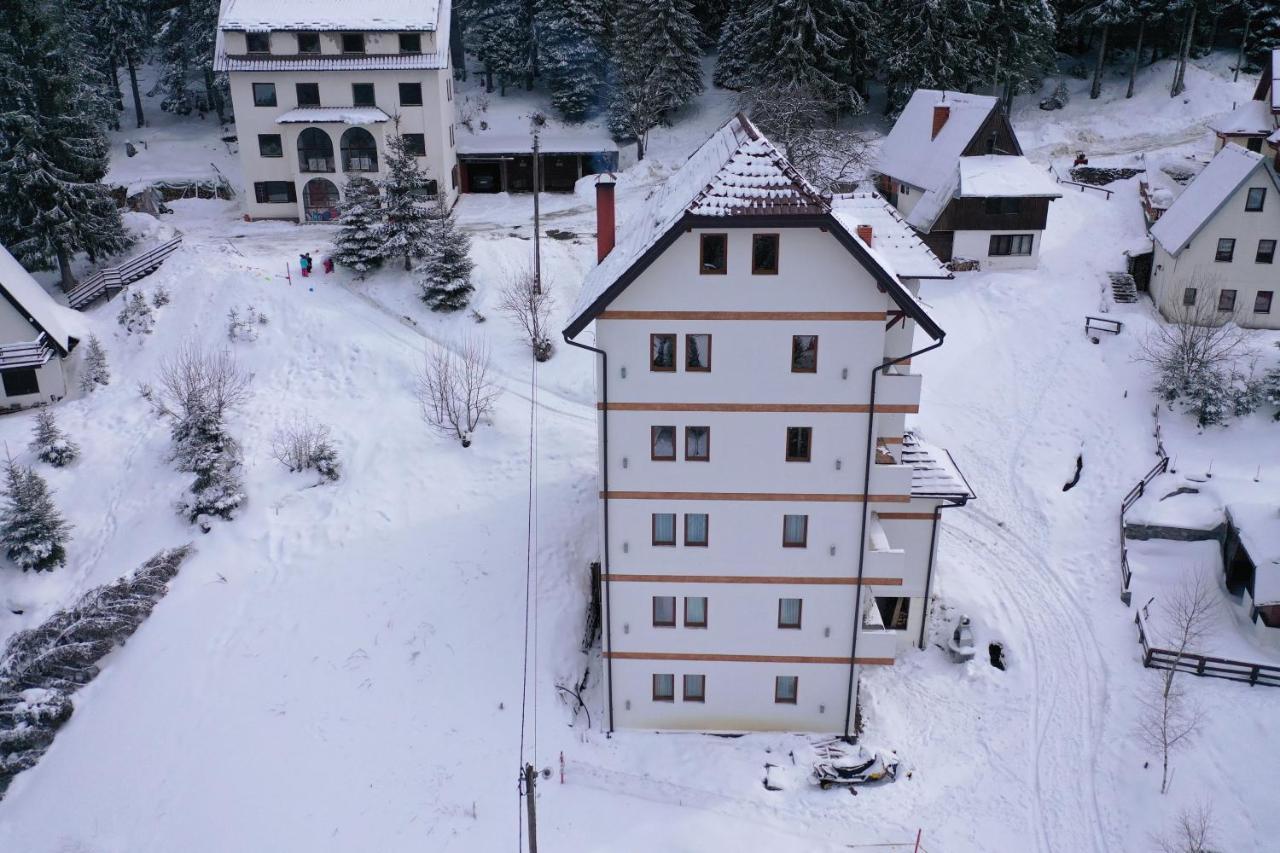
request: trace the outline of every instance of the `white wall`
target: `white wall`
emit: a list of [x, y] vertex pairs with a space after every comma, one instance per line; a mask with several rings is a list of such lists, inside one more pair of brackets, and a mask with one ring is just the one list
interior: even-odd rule
[[[1033, 269], [1037, 267], [1043, 232], [1026, 229], [1005, 231], [961, 230], [954, 231], [953, 257], [980, 261], [982, 270], [1004, 270]], [[993, 256], [989, 254], [991, 236], [1002, 234], [1033, 234], [1033, 247], [1030, 255], [1010, 256]]]
[[[1156, 241], [1150, 290], [1154, 301], [1166, 318], [1176, 317], [1181, 310], [1183, 292], [1186, 287], [1198, 287], [1198, 303], [1216, 306], [1218, 290], [1237, 289], [1235, 314], [1213, 311], [1214, 318], [1224, 321], [1230, 319], [1247, 328], [1280, 329], [1280, 248], [1272, 264], [1255, 263], [1259, 239], [1280, 240], [1280, 193], [1259, 165], [1251, 181], [1246, 181], [1175, 258]], [[1248, 212], [1244, 210], [1249, 187], [1267, 187], [1267, 194], [1262, 212]], [[1217, 262], [1215, 258], [1219, 238], [1236, 238], [1235, 250], [1232, 262]], [[1270, 314], [1258, 314], [1253, 311], [1258, 291], [1274, 292]]]

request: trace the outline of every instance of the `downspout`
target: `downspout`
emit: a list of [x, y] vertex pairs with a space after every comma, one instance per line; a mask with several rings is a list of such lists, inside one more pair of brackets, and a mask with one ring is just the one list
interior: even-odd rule
[[872, 369], [867, 434], [867, 444], [864, 468], [864, 481], [860, 531], [857, 575], [856, 579], [853, 635], [849, 668], [849, 688], [846, 701], [846, 710], [843, 736], [849, 739], [853, 710], [853, 698], [856, 685], [856, 652], [862, 619], [861, 614], [861, 597], [865, 563], [866, 545], [866, 531], [868, 523], [870, 496], [870, 480], [875, 448], [875, 408], [877, 377], [891, 366], [901, 363], [940, 347], [944, 341], [945, 333], [935, 339], [932, 344], [894, 359], [886, 359]]
[[607, 734], [611, 735], [614, 729], [614, 712], [612, 666], [612, 650], [609, 548], [609, 515], [608, 496], [609, 492], [608, 465], [608, 385], [607, 353], [601, 349], [574, 341], [566, 332], [563, 336], [567, 344], [597, 354], [601, 360], [602, 435], [601, 440], [601, 486], [604, 515], [603, 528], [602, 581], [604, 588], [604, 654], [608, 685], [607, 700], [608, 728]]

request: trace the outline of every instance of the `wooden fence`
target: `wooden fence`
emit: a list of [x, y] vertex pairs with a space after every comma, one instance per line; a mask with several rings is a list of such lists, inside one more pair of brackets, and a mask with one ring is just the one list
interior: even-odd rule
[[109, 296], [158, 269], [169, 255], [176, 251], [183, 239], [180, 233], [164, 243], [115, 267], [104, 268], [66, 293], [70, 308], [83, 309], [104, 295]]
[[1189, 673], [1198, 676], [1245, 682], [1251, 685], [1280, 686], [1280, 667], [1187, 653], [1182, 653], [1151, 646], [1142, 613], [1140, 609], [1135, 615], [1135, 623], [1138, 629], [1139, 641], [1143, 650], [1143, 663], [1145, 667]]
[[1156, 454], [1160, 459], [1123, 498], [1119, 515], [1120, 553], [1120, 563], [1122, 582], [1120, 597], [1125, 606], [1130, 606], [1132, 593], [1130, 589], [1131, 571], [1127, 554], [1127, 546], [1125, 534], [1127, 512], [1143, 495], [1147, 486], [1156, 477], [1166, 472], [1169, 467], [1169, 458], [1162, 441], [1162, 430], [1159, 420], [1159, 406], [1152, 411], [1155, 422], [1154, 436], [1156, 441]]

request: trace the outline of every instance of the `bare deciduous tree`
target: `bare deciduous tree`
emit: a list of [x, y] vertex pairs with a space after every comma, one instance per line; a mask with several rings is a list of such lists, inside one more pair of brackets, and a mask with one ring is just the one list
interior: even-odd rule
[[457, 437], [464, 448], [470, 446], [473, 433], [483, 417], [490, 414], [499, 392], [489, 377], [490, 360], [488, 347], [481, 339], [469, 336], [451, 346], [441, 346], [428, 353], [424, 369], [419, 378], [418, 394], [424, 418], [431, 427], [443, 435]]
[[1141, 698], [1144, 709], [1139, 725], [1139, 733], [1144, 743], [1160, 752], [1162, 763], [1162, 794], [1168, 791], [1170, 754], [1196, 734], [1204, 716], [1203, 708], [1185, 691], [1184, 679], [1178, 678], [1177, 668], [1185, 656], [1202, 650], [1212, 630], [1214, 614], [1218, 604], [1217, 592], [1201, 572], [1177, 586], [1161, 605], [1164, 615], [1164, 624], [1158, 636], [1164, 647], [1176, 655], [1169, 669], [1160, 671]]
[[838, 106], [796, 82], [755, 87], [743, 93], [741, 107], [760, 127], [767, 137], [778, 146], [789, 161], [820, 190], [827, 192], [847, 191], [858, 179], [869, 159], [866, 143], [859, 133], [837, 126]]
[[331, 439], [329, 427], [303, 416], [277, 430], [272, 439], [272, 453], [274, 458], [292, 472], [299, 472], [310, 469], [314, 470], [327, 480], [335, 481], [340, 478], [340, 465], [337, 452]]
[[1212, 808], [1208, 803], [1203, 803], [1195, 807], [1182, 810], [1179, 814], [1175, 824], [1166, 832], [1156, 837], [1155, 842], [1161, 853], [1212, 853], [1216, 846], [1213, 836], [1214, 824]]
[[532, 269], [524, 269], [511, 276], [501, 292], [498, 307], [520, 327], [529, 343], [535, 359], [540, 362], [546, 362], [551, 356], [554, 349], [549, 333], [549, 319], [554, 297], [546, 290], [539, 287], [539, 283]]
[[156, 413], [185, 422], [197, 414], [210, 416], [221, 422], [227, 413], [241, 405], [248, 398], [250, 378], [238, 365], [233, 355], [227, 350], [208, 352], [189, 342], [173, 356], [162, 363], [158, 390], [153, 389], [148, 398]]

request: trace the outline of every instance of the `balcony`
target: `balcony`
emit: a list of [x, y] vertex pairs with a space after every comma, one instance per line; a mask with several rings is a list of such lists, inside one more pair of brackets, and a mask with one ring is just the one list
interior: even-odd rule
[[886, 532], [875, 513], [870, 513], [864, 567], [864, 575], [868, 578], [878, 578], [897, 579], [902, 578], [905, 567], [905, 553], [902, 549], [893, 547]]
[[899, 635], [901, 632], [885, 629], [873, 598], [864, 602], [864, 614], [858, 640], [857, 659], [896, 660]]
[[872, 495], [885, 495], [900, 496], [904, 502], [911, 496], [912, 474], [912, 468], [908, 465], [883, 463], [872, 466], [868, 492]]
[[905, 368], [897, 366], [890, 368], [888, 373], [878, 376], [876, 392], [876, 404], [878, 411], [887, 406], [900, 407], [912, 407], [908, 409], [896, 408], [890, 411], [917, 411], [920, 399], [922, 376], [905, 372]]

